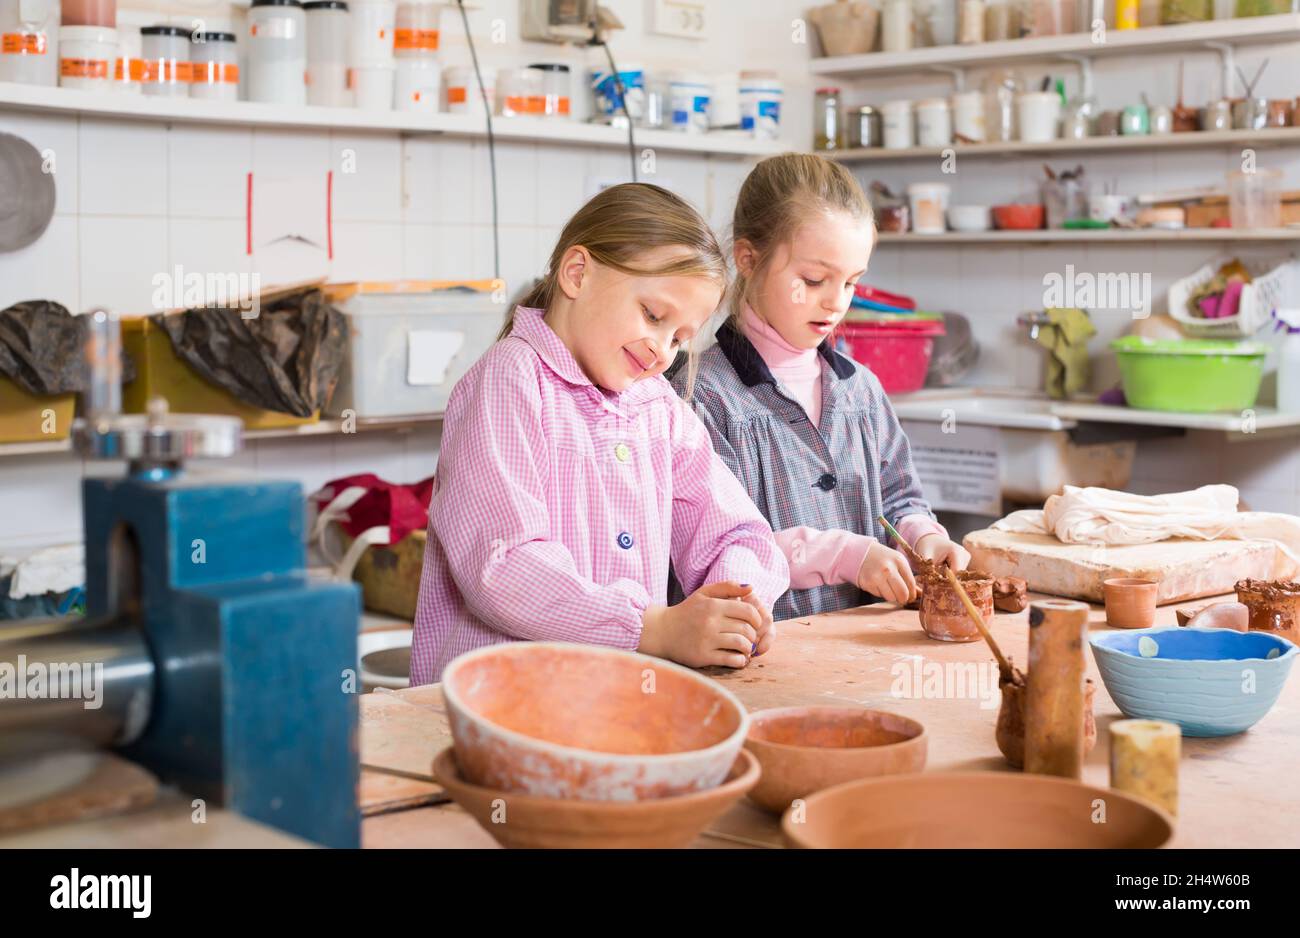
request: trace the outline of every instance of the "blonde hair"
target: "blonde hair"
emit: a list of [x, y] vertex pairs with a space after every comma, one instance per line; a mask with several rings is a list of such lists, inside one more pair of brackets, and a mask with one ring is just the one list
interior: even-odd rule
[[842, 211], [868, 225], [874, 225], [874, 214], [869, 200], [854, 176], [841, 164], [817, 155], [789, 152], [770, 157], [759, 162], [746, 178], [739, 192], [733, 217], [732, 244], [744, 240], [753, 246], [757, 258], [750, 275], [737, 271], [731, 287], [728, 309], [733, 318], [752, 298], [752, 286], [771, 262], [778, 248], [790, 244], [798, 228], [819, 212]]
[[[555, 298], [560, 267], [565, 254], [574, 246], [583, 246], [597, 263], [632, 276], [705, 276], [725, 286], [727, 279], [727, 262], [719, 242], [705, 220], [688, 202], [662, 187], [644, 183], [626, 183], [607, 188], [585, 204], [566, 224], [548, 260], [546, 275], [518, 304], [526, 307], [548, 309]], [[636, 261], [648, 251], [667, 246], [689, 248], [689, 253], [670, 263], [651, 268], [638, 265]], [[498, 339], [507, 337], [513, 328], [514, 309], [512, 305]]]

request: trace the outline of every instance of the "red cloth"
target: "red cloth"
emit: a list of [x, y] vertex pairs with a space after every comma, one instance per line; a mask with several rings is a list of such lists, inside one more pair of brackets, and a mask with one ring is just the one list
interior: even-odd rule
[[413, 484], [397, 484], [388, 482], [373, 474], [362, 474], [330, 481], [315, 496], [321, 509], [346, 489], [360, 486], [370, 490], [348, 509], [346, 515], [338, 520], [346, 533], [354, 539], [373, 527], [386, 526], [390, 529], [389, 545], [396, 544], [413, 531], [425, 529], [428, 523], [428, 508], [434, 487], [434, 476]]

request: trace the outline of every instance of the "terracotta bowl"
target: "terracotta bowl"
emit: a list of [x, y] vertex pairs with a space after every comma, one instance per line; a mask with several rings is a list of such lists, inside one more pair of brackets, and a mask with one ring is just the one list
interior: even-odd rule
[[511, 793], [474, 785], [465, 780], [458, 767], [453, 746], [440, 752], [433, 765], [434, 775], [451, 797], [503, 846], [522, 848], [679, 848], [689, 846], [706, 826], [732, 806], [759, 779], [760, 769], [756, 758], [742, 749], [721, 784], [705, 791], [652, 800], [628, 803], [577, 801]]
[[804, 798], [817, 791], [855, 779], [892, 774], [921, 772], [926, 762], [928, 740], [922, 723], [888, 712], [853, 708], [815, 707], [796, 707], [765, 710], [751, 715], [750, 731], [744, 746], [757, 757], [763, 769], [760, 781], [749, 793], [750, 800], [778, 815], [790, 807], [793, 800]]
[[717, 682], [680, 665], [635, 653], [578, 644], [519, 642], [486, 647], [458, 657], [444, 671], [442, 685], [459, 765], [467, 781], [493, 789], [550, 797], [595, 801], [636, 801], [705, 790], [720, 784], [735, 761], [748, 728], [749, 716], [740, 702]]
[[1043, 204], [1007, 204], [992, 207], [992, 214], [994, 225], [998, 230], [1035, 230], [1043, 228], [1045, 216], [1045, 208]]
[[[1007, 772], [944, 773], [893, 776], [851, 782], [811, 795], [802, 806], [802, 818], [792, 809], [783, 816], [782, 828], [787, 844], [797, 847], [850, 848], [1153, 848], [1163, 846], [1173, 834], [1173, 820], [1163, 810], [1123, 793], [1050, 776]], [[1097, 801], [1104, 802], [1105, 823], [1096, 823]]]

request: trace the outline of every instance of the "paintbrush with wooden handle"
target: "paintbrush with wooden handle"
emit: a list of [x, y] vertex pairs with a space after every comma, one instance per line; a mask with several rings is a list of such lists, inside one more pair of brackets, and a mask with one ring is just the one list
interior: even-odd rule
[[945, 573], [950, 583], [960, 598], [984, 639], [991, 649], [998, 663], [1001, 677], [1003, 681], [1014, 681], [1014, 674], [1011, 664], [1004, 656], [983, 619], [982, 615], [968, 595], [954, 571], [949, 567], [945, 567]]

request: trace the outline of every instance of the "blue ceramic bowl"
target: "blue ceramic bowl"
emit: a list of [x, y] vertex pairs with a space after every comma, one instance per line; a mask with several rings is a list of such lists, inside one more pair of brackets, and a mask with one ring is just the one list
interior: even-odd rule
[[1243, 633], [1227, 629], [1164, 627], [1140, 630], [1103, 632], [1089, 638], [1102, 680], [1121, 712], [1127, 717], [1164, 720], [1180, 725], [1184, 736], [1203, 737], [1229, 735], [1246, 730], [1264, 716], [1274, 704], [1300, 649], [1285, 639], [1257, 631]]

